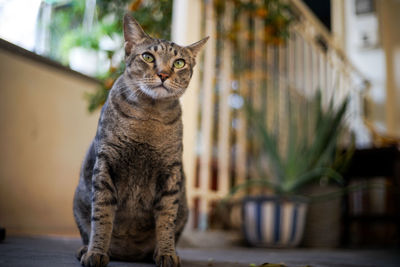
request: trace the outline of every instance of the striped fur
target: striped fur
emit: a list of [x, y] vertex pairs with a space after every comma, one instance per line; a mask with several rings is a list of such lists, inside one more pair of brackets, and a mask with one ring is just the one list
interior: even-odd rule
[[[74, 214], [84, 245], [78, 252], [77, 256], [83, 266], [107, 266], [109, 257], [122, 260], [141, 261], [153, 258], [158, 266], [181, 266], [175, 251], [175, 245], [185, 225], [188, 214], [185, 189], [185, 180], [182, 164], [182, 114], [179, 98], [188, 86], [193, 70], [196, 55], [207, 39], [186, 47], [182, 47], [168, 41], [154, 39], [145, 34], [137, 22], [128, 16], [124, 17], [124, 27], [126, 59], [126, 70], [116, 81], [101, 112], [96, 135], [89, 149], [82, 165], [79, 183], [74, 196]], [[174, 69], [173, 62], [177, 59], [182, 59], [187, 63], [182, 69]], [[146, 52], [154, 56], [155, 61], [151, 63], [144, 61], [142, 54]], [[164, 73], [168, 78], [162, 82], [160, 72]]]

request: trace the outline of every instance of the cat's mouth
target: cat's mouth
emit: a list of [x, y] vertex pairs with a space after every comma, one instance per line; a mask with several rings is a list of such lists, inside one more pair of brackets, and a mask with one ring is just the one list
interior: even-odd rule
[[152, 86], [148, 85], [141, 86], [141, 89], [145, 94], [154, 99], [158, 99], [167, 98], [173, 96], [175, 96], [174, 90], [170, 88], [167, 84], [159, 83], [158, 84], [150, 85]]
[[168, 87], [163, 84], [165, 83], [160, 83], [160, 84], [152, 88], [154, 89], [152, 90], [157, 89], [163, 89], [169, 93], [171, 93], [171, 91]]

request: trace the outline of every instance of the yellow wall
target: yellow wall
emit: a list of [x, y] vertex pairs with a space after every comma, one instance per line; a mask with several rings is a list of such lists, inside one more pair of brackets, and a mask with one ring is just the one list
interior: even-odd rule
[[44, 64], [36, 62], [0, 49], [0, 184], [0, 226], [5, 227], [8, 233], [48, 234], [77, 234], [72, 213], [72, 200], [75, 187], [77, 183], [80, 166], [86, 150], [95, 132], [99, 113], [88, 114], [83, 94], [96, 88], [96, 83]]

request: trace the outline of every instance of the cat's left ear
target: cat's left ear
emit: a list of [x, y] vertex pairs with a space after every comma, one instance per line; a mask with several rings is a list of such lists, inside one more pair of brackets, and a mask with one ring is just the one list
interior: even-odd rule
[[208, 40], [209, 39], [209, 35], [201, 40], [188, 46], [185, 47], [190, 50], [194, 56], [198, 56], [197, 55]]
[[143, 42], [147, 39], [151, 38], [144, 32], [142, 28], [136, 20], [129, 15], [125, 13], [124, 20], [124, 29], [125, 49], [126, 55], [129, 55], [131, 51], [131, 48], [136, 45]]

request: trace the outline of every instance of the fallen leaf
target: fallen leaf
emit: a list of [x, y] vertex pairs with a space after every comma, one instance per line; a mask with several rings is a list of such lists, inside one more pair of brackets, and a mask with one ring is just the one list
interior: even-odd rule
[[267, 263], [265, 263], [259, 266], [257, 267], [286, 267], [286, 265], [282, 264]]

